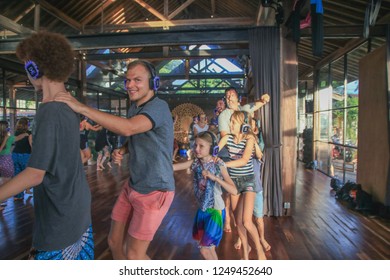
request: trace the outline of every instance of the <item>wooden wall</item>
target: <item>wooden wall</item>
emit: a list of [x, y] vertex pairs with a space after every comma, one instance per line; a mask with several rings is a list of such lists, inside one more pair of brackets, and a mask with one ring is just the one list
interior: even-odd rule
[[388, 187], [387, 182], [389, 166], [389, 144], [388, 121], [387, 96], [386, 73], [386, 47], [384, 46], [369, 54], [359, 61], [359, 93], [358, 148], [358, 159], [357, 182], [362, 184], [362, 188], [373, 196], [374, 201], [378, 201], [386, 206], [385, 201]]
[[[282, 180], [283, 202], [290, 202], [292, 208], [294, 207], [295, 197], [295, 187], [297, 159], [297, 107], [298, 69], [298, 65], [296, 47], [295, 43], [287, 39], [281, 38], [281, 101], [280, 105], [281, 127], [282, 147], [281, 151], [282, 157]], [[291, 214], [291, 209], [288, 209], [287, 215]]]

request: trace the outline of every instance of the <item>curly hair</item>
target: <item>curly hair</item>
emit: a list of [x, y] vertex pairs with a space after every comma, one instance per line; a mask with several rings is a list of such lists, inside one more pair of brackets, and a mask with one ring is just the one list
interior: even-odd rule
[[58, 82], [66, 82], [74, 69], [74, 55], [73, 50], [68, 40], [61, 34], [44, 31], [40, 31], [21, 41], [16, 48], [16, 54], [19, 59], [24, 62], [31, 60], [35, 62], [42, 73], [50, 80]]

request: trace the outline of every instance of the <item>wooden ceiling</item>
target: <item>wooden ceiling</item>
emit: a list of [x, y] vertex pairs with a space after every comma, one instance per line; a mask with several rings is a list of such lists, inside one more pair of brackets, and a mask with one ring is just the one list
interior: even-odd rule
[[[134, 58], [144, 58], [154, 61], [155, 65], [174, 58], [181, 59], [226, 57], [238, 60], [249, 53], [247, 39], [243, 35], [248, 28], [259, 26], [270, 26], [277, 25], [275, 14], [280, 14], [276, 4], [271, 7], [263, 7], [261, 0], [114, 0], [1, 0], [0, 5], [0, 59], [10, 59], [18, 41], [35, 30], [47, 30], [65, 34], [71, 41], [76, 50], [80, 50], [89, 63], [101, 68], [103, 72], [115, 72], [117, 61]], [[323, 0], [324, 42], [322, 57], [314, 56], [312, 52], [311, 31], [310, 26], [302, 29], [298, 50], [298, 71], [300, 80], [310, 80], [314, 67], [358, 43], [364, 41], [363, 34], [366, 13], [368, 5], [378, 2], [380, 8], [373, 26], [369, 30], [369, 35], [375, 39], [376, 44], [384, 43], [385, 25], [390, 23], [390, 0]], [[284, 17], [281, 24], [284, 36], [291, 36], [291, 31], [286, 23], [296, 1], [292, 0], [279, 1], [273, 0], [283, 7]], [[187, 46], [209, 44], [216, 46], [217, 50], [203, 51], [198, 48], [191, 50]], [[300, 14], [302, 21], [306, 19], [310, 9], [310, 1], [300, 1], [304, 3]], [[110, 49], [110, 54], [103, 54], [101, 49]]]

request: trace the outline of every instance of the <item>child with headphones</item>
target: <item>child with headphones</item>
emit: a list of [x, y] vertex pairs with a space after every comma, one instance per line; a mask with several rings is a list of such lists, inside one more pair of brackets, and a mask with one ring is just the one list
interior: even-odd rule
[[222, 187], [228, 192], [232, 194], [237, 194], [237, 190], [232, 180], [229, 175], [224, 162], [220, 159], [216, 157], [218, 150], [216, 136], [212, 132], [206, 131], [198, 133], [195, 137], [194, 154], [195, 159], [179, 163], [173, 164], [174, 171], [183, 170], [190, 167], [194, 174], [194, 192], [199, 208], [194, 218], [193, 233], [193, 238], [199, 242], [200, 251], [205, 260], [214, 260], [218, 259], [215, 248], [221, 242], [223, 231], [223, 225], [225, 218], [225, 206], [222, 197]]
[[252, 220], [253, 213], [256, 195], [254, 171], [252, 158], [255, 151], [257, 157], [261, 157], [260, 150], [255, 147], [256, 138], [253, 133], [250, 125], [251, 119], [248, 113], [244, 111], [234, 111], [230, 120], [230, 128], [231, 134], [228, 134], [221, 138], [219, 145], [222, 149], [226, 144], [229, 154], [230, 161], [226, 162], [226, 165], [229, 169], [229, 173], [238, 190], [239, 194], [231, 196], [231, 204], [237, 226], [239, 236], [242, 243], [242, 258], [246, 260], [249, 259], [249, 254], [250, 248], [248, 244], [247, 233], [248, 232], [255, 245], [258, 259], [266, 259], [263, 249], [261, 245], [256, 227]]

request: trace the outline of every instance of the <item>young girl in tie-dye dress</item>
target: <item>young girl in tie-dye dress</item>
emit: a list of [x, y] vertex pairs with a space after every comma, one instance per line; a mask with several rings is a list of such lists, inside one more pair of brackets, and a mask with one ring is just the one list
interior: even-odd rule
[[222, 191], [221, 186], [227, 191], [232, 194], [237, 194], [237, 190], [233, 182], [228, 173], [224, 162], [220, 159], [215, 158], [218, 149], [216, 137], [213, 133], [206, 131], [200, 133], [195, 136], [194, 155], [194, 159], [179, 163], [173, 165], [174, 171], [190, 168], [194, 174], [194, 192], [199, 208], [194, 218], [193, 233], [193, 238], [198, 241], [201, 254], [206, 259], [218, 259], [215, 248], [221, 242], [223, 231], [223, 225], [225, 218], [225, 206], [222, 197]]

